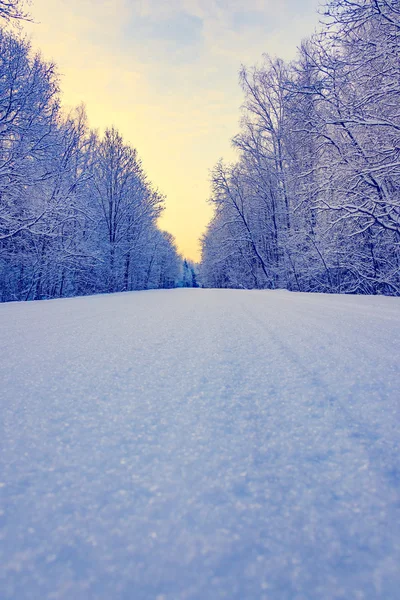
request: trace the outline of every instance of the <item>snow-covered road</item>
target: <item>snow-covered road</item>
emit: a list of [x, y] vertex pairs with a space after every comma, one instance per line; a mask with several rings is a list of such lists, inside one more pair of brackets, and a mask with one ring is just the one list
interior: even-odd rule
[[294, 294], [285, 291], [177, 290], [121, 294], [54, 301], [0, 305], [1, 356], [0, 471], [0, 595], [2, 599], [227, 600], [399, 599], [400, 590], [400, 299], [390, 298]]

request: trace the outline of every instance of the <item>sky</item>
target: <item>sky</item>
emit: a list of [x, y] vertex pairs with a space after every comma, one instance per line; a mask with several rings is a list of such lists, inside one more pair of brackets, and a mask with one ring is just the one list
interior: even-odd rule
[[64, 106], [73, 107], [83, 102], [86, 106], [90, 126], [101, 131], [112, 124], [118, 128], [126, 141], [137, 149], [150, 180], [167, 197], [166, 209], [158, 224], [175, 236], [179, 250], [186, 257], [196, 261], [200, 258], [199, 239], [212, 215], [212, 209], [208, 201], [210, 195], [209, 172], [219, 159], [235, 160], [231, 139], [239, 131], [240, 109], [243, 98], [238, 82], [238, 72], [242, 64], [250, 66], [260, 62], [264, 53], [290, 60], [294, 57], [301, 40], [311, 34], [318, 23], [317, 0], [33, 0], [29, 9], [35, 22], [24, 26], [35, 48], [41, 50], [44, 58], [56, 62], [60, 74]]

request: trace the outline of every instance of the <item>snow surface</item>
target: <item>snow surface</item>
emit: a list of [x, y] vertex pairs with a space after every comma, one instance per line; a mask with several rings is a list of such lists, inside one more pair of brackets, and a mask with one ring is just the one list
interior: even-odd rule
[[0, 506], [0, 598], [5, 599], [231, 600], [398, 599], [400, 595], [400, 364], [400, 299], [380, 297], [328, 296], [277, 291], [177, 290], [132, 293], [51, 301], [0, 305], [1, 355]]

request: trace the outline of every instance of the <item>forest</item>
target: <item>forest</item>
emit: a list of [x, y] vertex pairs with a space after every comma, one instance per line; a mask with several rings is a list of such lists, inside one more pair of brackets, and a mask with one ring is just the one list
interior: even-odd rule
[[244, 97], [240, 130], [233, 142], [238, 152], [237, 163], [228, 165], [222, 160], [213, 168], [211, 202], [214, 208], [214, 216], [202, 241], [203, 256], [201, 278], [207, 287], [288, 289], [309, 292], [400, 295], [400, 4], [398, 0], [330, 0], [321, 10], [321, 27], [310, 39], [302, 41], [296, 60], [290, 63], [265, 55], [261, 65], [251, 68], [243, 67], [239, 75]]
[[[126, 144], [118, 131], [111, 126], [102, 136], [89, 128], [84, 106], [78, 107], [69, 114], [63, 110], [56, 66], [43, 60], [39, 53], [34, 53], [29, 43], [16, 27], [0, 28], [0, 301], [44, 299], [119, 291], [175, 287], [182, 265], [172, 235], [159, 229], [156, 222], [164, 207], [165, 198], [149, 181], [136, 149]], [[19, 0], [0, 2], [0, 16], [4, 22], [26, 18]]]
[[[241, 68], [240, 81], [244, 97], [239, 131], [232, 142], [237, 151], [237, 161], [231, 165], [220, 159], [212, 171], [210, 201], [215, 213], [201, 241], [202, 261], [195, 285], [217, 288], [278, 289], [308, 292], [400, 295], [400, 5], [398, 0], [329, 0], [321, 10], [320, 29], [301, 43], [296, 59], [289, 63], [265, 54], [259, 66]], [[0, 1], [0, 91], [0, 301], [28, 300], [109, 292], [187, 286], [197, 267], [190, 266], [189, 279], [171, 234], [160, 230], [156, 223], [165, 206], [165, 198], [150, 181], [136, 149], [127, 144], [113, 126], [101, 134], [89, 127], [83, 104], [67, 114], [63, 108], [56, 65], [43, 60], [17, 28], [8, 25], [26, 18], [21, 0]]]

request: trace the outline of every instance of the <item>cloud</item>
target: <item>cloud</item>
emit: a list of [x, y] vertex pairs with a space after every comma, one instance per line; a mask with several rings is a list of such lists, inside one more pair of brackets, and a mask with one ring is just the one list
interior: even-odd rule
[[246, 29], [263, 28], [264, 30], [271, 27], [275, 20], [273, 17], [270, 17], [261, 11], [237, 11], [232, 14], [231, 20], [233, 29], [238, 32], [242, 31]]
[[149, 14], [141, 15], [136, 12], [132, 14], [128, 24], [124, 27], [121, 42], [127, 49], [132, 51], [139, 60], [150, 62], [158, 60], [167, 60], [171, 63], [185, 64], [196, 61], [200, 55], [203, 38], [203, 20], [199, 17], [183, 11], [179, 11], [168, 14]]
[[138, 35], [140, 39], [150, 39], [172, 43], [178, 45], [190, 45], [200, 42], [202, 37], [203, 21], [199, 17], [183, 12], [179, 12], [168, 17], [158, 18], [146, 16], [138, 19], [136, 18], [129, 28], [132, 33]]

